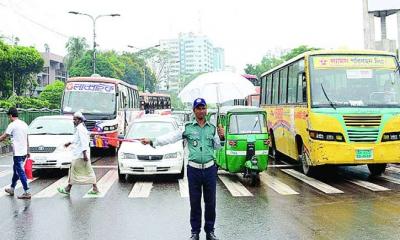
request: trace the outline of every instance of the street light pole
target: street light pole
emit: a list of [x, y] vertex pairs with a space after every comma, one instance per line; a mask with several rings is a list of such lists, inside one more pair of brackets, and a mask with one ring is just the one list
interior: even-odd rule
[[[140, 55], [145, 52], [149, 50], [160, 46], [160, 44], [155, 44], [157, 45], [152, 46], [142, 49], [136, 47], [132, 45], [126, 45], [130, 48], [131, 48], [140, 49], [138, 50], [140, 51], [136, 52], [139, 56]], [[146, 85], [146, 72], [145, 67], [146, 69], [146, 62], [144, 58], [143, 75], [143, 92], [147, 91], [146, 90], [145, 83]]]
[[69, 11], [68, 13], [76, 15], [83, 15], [88, 17], [92, 20], [93, 26], [93, 65], [93, 74], [97, 73], [96, 72], [96, 33], [96, 22], [99, 18], [108, 16], [112, 17], [116, 17], [121, 15], [119, 14], [105, 14], [99, 15], [95, 17], [89, 14], [77, 12], [78, 11]]

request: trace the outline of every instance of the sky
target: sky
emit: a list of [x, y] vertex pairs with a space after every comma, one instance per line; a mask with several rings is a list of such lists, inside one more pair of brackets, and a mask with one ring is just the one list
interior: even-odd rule
[[[65, 44], [70, 36], [85, 37], [92, 46], [92, 22], [88, 17], [68, 14], [69, 11], [77, 11], [93, 15], [119, 13], [120, 17], [102, 17], [96, 22], [97, 42], [100, 50], [132, 51], [127, 45], [143, 48], [156, 45], [161, 39], [177, 38], [179, 32], [192, 32], [196, 34], [207, 35], [215, 46], [225, 48], [225, 63], [235, 67], [238, 73], [242, 73], [246, 64], [258, 64], [263, 56], [270, 52], [276, 52], [282, 49], [291, 49], [303, 44], [326, 49], [347, 48], [363, 49], [363, 29], [362, 0], [239, 0], [148, 0], [144, 1], [132, 0], [63, 0], [0, 0], [0, 34], [8, 37], [17, 36], [20, 40], [20, 45], [33, 45], [40, 51], [44, 51], [44, 43], [48, 44], [51, 52], [62, 55], [66, 55]], [[387, 19], [389, 39], [397, 40], [397, 17], [393, 15]], [[376, 21], [376, 32], [377, 40], [380, 35], [378, 18]]]

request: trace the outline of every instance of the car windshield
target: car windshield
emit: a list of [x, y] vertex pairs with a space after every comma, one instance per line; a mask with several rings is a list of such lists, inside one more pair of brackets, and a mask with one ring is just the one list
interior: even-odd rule
[[264, 116], [263, 114], [234, 114], [230, 117], [229, 126], [229, 133], [234, 134], [241, 134], [260, 133], [264, 133], [266, 128]]
[[35, 119], [29, 126], [29, 134], [34, 135], [70, 135], [74, 134], [74, 127], [72, 119]]
[[338, 56], [333, 56], [325, 57], [317, 56], [312, 58], [311, 63], [311, 85], [312, 107], [400, 107], [400, 81], [399, 74], [396, 70], [395, 58], [388, 56]]
[[164, 122], [156, 121], [152, 122], [148, 121], [150, 122], [139, 122], [133, 123], [132, 127], [130, 128], [126, 138], [130, 139], [145, 138], [155, 139], [156, 138], [174, 131], [176, 131], [176, 130], [173, 124], [169, 122]]

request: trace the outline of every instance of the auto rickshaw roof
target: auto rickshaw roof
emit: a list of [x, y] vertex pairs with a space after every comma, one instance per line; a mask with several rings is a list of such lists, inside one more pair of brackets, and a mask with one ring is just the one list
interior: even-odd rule
[[220, 114], [235, 113], [241, 113], [258, 112], [265, 112], [265, 110], [261, 108], [252, 106], [225, 106], [220, 108]]

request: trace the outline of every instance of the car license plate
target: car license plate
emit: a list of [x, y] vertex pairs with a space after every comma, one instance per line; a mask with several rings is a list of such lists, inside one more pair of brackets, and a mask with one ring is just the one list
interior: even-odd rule
[[45, 163], [47, 161], [47, 157], [37, 157], [33, 159], [35, 163]]
[[144, 166], [144, 171], [147, 172], [156, 172], [156, 168], [157, 170], [156, 166]]
[[356, 155], [355, 153], [356, 157], [355, 155], [356, 160], [369, 160], [373, 159], [373, 150], [371, 149], [356, 149]]

